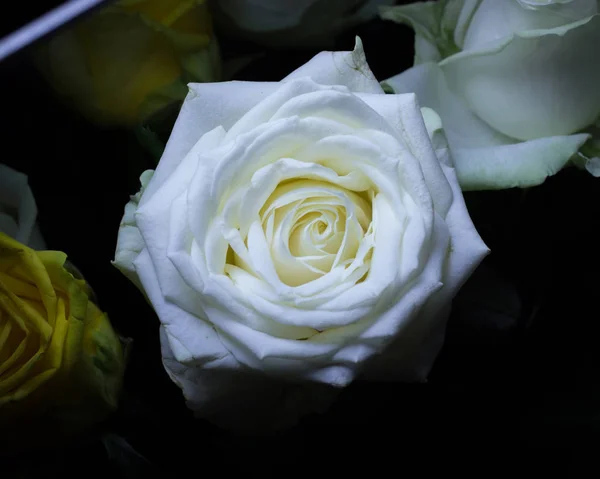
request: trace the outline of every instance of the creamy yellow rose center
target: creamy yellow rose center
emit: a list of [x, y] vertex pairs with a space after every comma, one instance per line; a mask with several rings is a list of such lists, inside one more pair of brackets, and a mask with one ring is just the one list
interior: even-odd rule
[[[356, 192], [326, 181], [299, 178], [282, 182], [276, 187], [259, 212], [260, 221], [274, 268], [280, 280], [288, 286], [299, 286], [319, 278], [337, 268], [346, 268], [362, 253], [361, 263], [369, 261], [367, 247], [360, 251], [366, 235], [372, 235], [372, 199], [374, 195], [373, 191]], [[228, 262], [251, 273], [251, 270], [239, 256], [233, 255]]]

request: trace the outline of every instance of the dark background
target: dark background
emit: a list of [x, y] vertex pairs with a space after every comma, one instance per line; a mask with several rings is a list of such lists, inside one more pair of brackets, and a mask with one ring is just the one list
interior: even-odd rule
[[[569, 477], [597, 476], [600, 468], [595, 458], [600, 442], [599, 319], [600, 273], [600, 179], [570, 167], [536, 188], [465, 194], [470, 212], [479, 231], [492, 252], [454, 302], [445, 345], [426, 384], [369, 383], [357, 381], [345, 390], [327, 413], [307, 417], [296, 427], [268, 437], [241, 437], [191, 417], [180, 391], [164, 373], [159, 352], [158, 320], [137, 289], [111, 265], [119, 223], [128, 197], [139, 189], [138, 175], [153, 162], [130, 131], [98, 128], [64, 107], [53, 95], [23, 52], [0, 64], [2, 108], [2, 162], [27, 174], [38, 205], [40, 226], [49, 248], [65, 251], [95, 289], [101, 305], [121, 334], [134, 339], [120, 409], [107, 423], [75, 444], [14, 458], [1, 477], [149, 477], [160, 474], [170, 477], [226, 473], [318, 471], [317, 464], [341, 474], [362, 467], [373, 473], [381, 467], [400, 473], [441, 468], [451, 473], [475, 469], [485, 476], [499, 469], [515, 472], [559, 472]], [[413, 65], [413, 32], [408, 28], [376, 19], [338, 37], [334, 50], [351, 50], [355, 34], [361, 36], [371, 69], [380, 81]], [[264, 52], [262, 56], [235, 75], [235, 80], [279, 80], [319, 51], [269, 51], [247, 43], [239, 43], [217, 32], [225, 60], [243, 53]]]

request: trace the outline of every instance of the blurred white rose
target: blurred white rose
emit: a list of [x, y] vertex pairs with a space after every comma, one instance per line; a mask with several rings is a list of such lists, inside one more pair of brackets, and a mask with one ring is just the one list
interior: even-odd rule
[[411, 25], [416, 31], [415, 67], [385, 81], [396, 93], [416, 92], [419, 102], [436, 110], [441, 117], [453, 155], [462, 189], [485, 189], [534, 186], [566, 165], [590, 137], [588, 130], [600, 115], [600, 20], [598, 0], [441, 0], [436, 2], [422, 2], [384, 9], [382, 14], [384, 18]]
[[366, 62], [360, 41], [353, 52], [323, 52], [278, 83], [233, 82], [192, 85], [155, 174], [142, 176], [143, 189], [126, 207], [117, 244], [115, 264], [142, 288], [160, 318], [164, 364], [173, 380], [182, 387], [189, 406], [202, 416], [241, 425], [245, 419], [261, 424], [282, 425], [301, 412], [326, 405], [336, 389], [347, 385], [360, 374], [369, 379], [424, 381], [443, 342], [446, 319], [453, 296], [488, 251], [468, 216], [442, 134], [438, 115], [426, 108], [422, 113], [413, 94], [385, 95]]
[[344, 30], [375, 17], [379, 6], [392, 5], [395, 0], [213, 0], [212, 5], [216, 23], [229, 34], [274, 47], [319, 47], [332, 45], [336, 35]]
[[0, 231], [35, 250], [46, 250], [44, 241], [41, 235], [36, 222], [37, 214], [37, 208], [35, 200], [29, 185], [27, 176], [5, 165], [0, 164]]

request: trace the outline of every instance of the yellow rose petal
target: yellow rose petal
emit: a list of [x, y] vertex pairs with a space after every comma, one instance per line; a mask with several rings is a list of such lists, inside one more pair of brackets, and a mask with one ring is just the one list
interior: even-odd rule
[[62, 363], [64, 342], [67, 334], [69, 323], [66, 313], [66, 307], [64, 299], [59, 298], [56, 318], [52, 338], [50, 344], [47, 349], [42, 360], [40, 366], [45, 368], [58, 369]]
[[32, 338], [28, 335], [27, 339], [21, 342], [18, 349], [8, 362], [13, 367], [9, 370], [4, 372], [0, 381], [0, 397], [20, 387], [28, 381], [28, 377], [32, 372], [33, 368], [39, 360], [42, 352], [39, 346], [39, 342]]
[[[2, 424], [22, 424], [20, 419], [57, 414], [48, 424], [68, 424], [71, 429], [81, 422], [87, 423], [101, 417], [116, 404], [124, 367], [123, 353], [118, 336], [114, 333], [106, 316], [90, 299], [93, 292], [87, 283], [66, 264], [66, 256], [63, 252], [49, 251], [36, 252], [0, 233], [0, 406], [11, 403], [8, 407], [0, 409]], [[54, 431], [32, 431], [31, 436], [56, 436]], [[63, 410], [68, 410], [68, 418], [63, 417]]]
[[2, 383], [0, 383], [0, 406], [9, 402], [21, 400], [26, 397], [38, 388], [55, 374], [57, 370], [46, 370], [23, 383], [14, 391], [8, 394], [2, 392]]
[[3, 272], [0, 272], [0, 279], [6, 286], [6, 287], [16, 295], [22, 298], [25, 298], [33, 300], [41, 301], [41, 297], [38, 289], [29, 281], [24, 280], [7, 274]]
[[86, 321], [86, 325], [83, 340], [83, 356], [87, 362], [87, 378], [91, 385], [104, 399], [107, 404], [116, 407], [117, 403], [117, 397], [120, 387], [124, 365], [122, 346], [108, 319], [108, 316], [98, 309], [94, 304], [90, 302]]
[[7, 348], [3, 347], [8, 343], [8, 339], [12, 330], [13, 324], [2, 310], [0, 308], [0, 366], [5, 359], [3, 356], [3, 351], [8, 352]]
[[26, 337], [26, 332], [22, 329], [8, 317], [2, 327], [2, 332], [0, 338], [0, 384], [6, 378], [2, 375], [5, 371], [12, 367], [15, 362], [21, 357], [26, 345], [25, 341]]
[[48, 342], [52, 334], [52, 326], [48, 324], [47, 319], [39, 314], [39, 312], [26, 301], [19, 298], [11, 292], [0, 279], [0, 305], [24, 331], [34, 331], [40, 335], [43, 344]]
[[54, 317], [56, 313], [56, 295], [51, 281], [42, 262], [33, 250], [23, 245], [4, 234], [0, 234], [0, 264], [3, 264], [9, 268], [0, 270], [18, 279], [31, 283], [38, 289], [40, 298], [46, 309], [48, 317]]
[[65, 253], [57, 251], [37, 251], [36, 254], [44, 268], [52, 284], [53, 290], [58, 291], [67, 292], [73, 283], [73, 277], [64, 267], [67, 257]]

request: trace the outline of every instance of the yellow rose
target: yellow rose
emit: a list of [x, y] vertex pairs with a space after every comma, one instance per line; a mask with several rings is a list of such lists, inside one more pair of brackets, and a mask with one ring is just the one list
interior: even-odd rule
[[183, 99], [187, 93], [187, 83], [191, 81], [202, 82], [219, 80], [219, 61], [217, 47], [212, 34], [211, 20], [207, 7], [202, 0], [121, 0], [78, 23], [73, 27], [58, 34], [41, 46], [37, 58], [40, 68], [54, 88], [91, 120], [103, 124], [132, 126], [173, 101]]
[[[84, 280], [75, 278], [69, 270], [65, 253], [54, 251], [35, 251], [0, 232], [0, 431], [8, 429], [7, 424], [16, 424], [9, 438], [0, 434], [0, 442], [11, 441], [21, 433], [25, 436], [63, 435], [73, 432], [73, 428], [91, 423], [116, 406], [124, 368], [124, 356], [122, 346], [107, 317], [90, 299], [92, 291]], [[57, 418], [61, 427], [53, 433], [48, 427]], [[32, 428], [41, 433], [33, 433]]]

